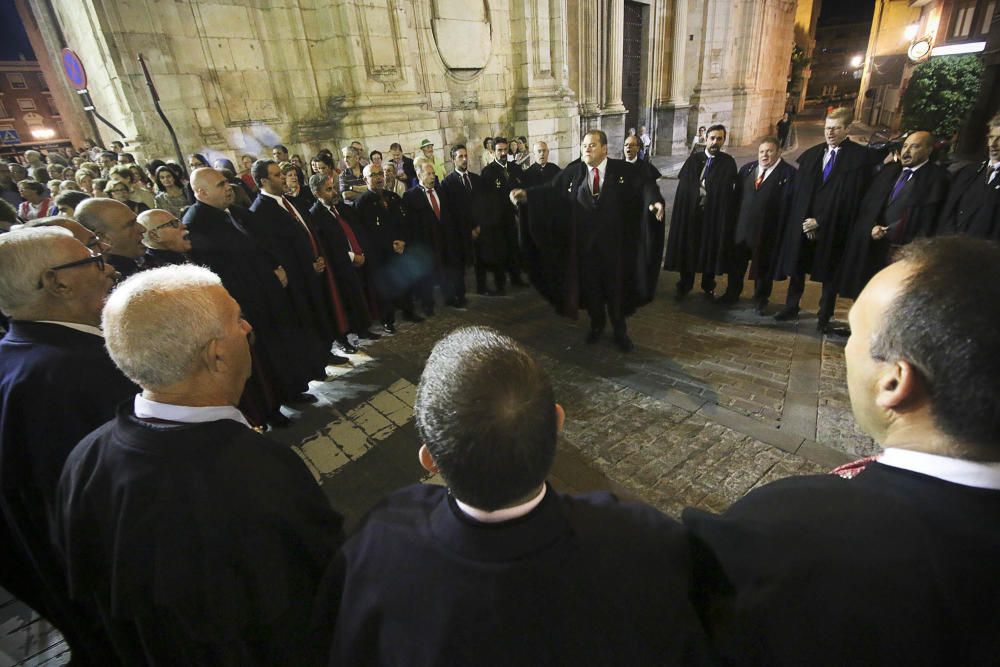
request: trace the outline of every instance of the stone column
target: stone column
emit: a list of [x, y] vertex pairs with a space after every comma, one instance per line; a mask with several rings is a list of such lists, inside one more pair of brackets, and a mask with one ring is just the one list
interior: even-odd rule
[[[684, 154], [687, 150], [688, 119], [690, 107], [685, 75], [686, 60], [688, 0], [673, 0], [673, 7], [671, 45], [671, 63], [669, 79], [669, 100], [657, 101], [656, 116], [657, 135], [654, 147], [655, 154], [660, 155]], [[665, 41], [667, 25], [660, 38]]]
[[623, 144], [625, 132], [625, 117], [627, 112], [622, 101], [621, 94], [623, 81], [624, 13], [624, 0], [606, 0], [603, 25], [606, 26], [606, 38], [603, 63], [604, 79], [603, 104], [601, 110], [601, 126], [608, 136], [610, 145], [619, 146]]

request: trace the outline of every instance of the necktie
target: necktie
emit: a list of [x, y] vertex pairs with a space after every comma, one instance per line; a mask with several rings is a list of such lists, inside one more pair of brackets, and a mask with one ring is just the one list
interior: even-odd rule
[[471, 183], [467, 172], [462, 174], [463, 178], [463, 182], [467, 191], [470, 193], [472, 192]]
[[827, 181], [834, 166], [837, 158], [837, 149], [833, 149], [830, 151], [830, 155], [826, 165], [824, 166], [822, 174], [824, 183]]
[[312, 250], [316, 259], [321, 255], [316, 241], [304, 220], [299, 216], [297, 212], [283, 195], [281, 198], [281, 202], [286, 211], [296, 220], [302, 225], [309, 239]]
[[426, 191], [436, 218], [439, 220], [441, 216], [440, 207], [433, 188]]
[[356, 255], [363, 254], [362, 248], [349, 224], [343, 218], [337, 209], [334, 206], [331, 210], [344, 232], [349, 244], [350, 250]]
[[713, 163], [715, 157], [708, 157], [703, 172], [702, 176], [703, 180], [706, 178]]
[[759, 190], [762, 183], [767, 172], [767, 169], [763, 169], [760, 173], [755, 181], [755, 190]]
[[1000, 174], [1000, 164], [997, 164], [990, 169], [987, 181], [988, 184], [992, 183], [992, 182], [997, 175]]
[[592, 196], [596, 198], [600, 195], [600, 176], [598, 168], [594, 167], [592, 170], [593, 174], [592, 191]]
[[894, 201], [910, 178], [912, 178], [913, 170], [908, 168], [904, 168], [891, 193], [889, 201]]

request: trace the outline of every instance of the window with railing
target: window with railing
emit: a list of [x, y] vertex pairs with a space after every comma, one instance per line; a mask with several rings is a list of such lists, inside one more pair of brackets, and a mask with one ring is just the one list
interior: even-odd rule
[[23, 73], [12, 72], [14, 73], [7, 73], [6, 75], [10, 89], [20, 90], [24, 90], [28, 87], [25, 79]]

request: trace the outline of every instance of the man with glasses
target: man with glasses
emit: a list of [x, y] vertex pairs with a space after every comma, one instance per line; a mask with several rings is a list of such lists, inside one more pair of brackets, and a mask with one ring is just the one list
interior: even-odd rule
[[139, 271], [141, 267], [139, 261], [144, 256], [146, 248], [143, 244], [143, 229], [136, 221], [136, 214], [123, 203], [109, 199], [100, 199], [92, 198], [84, 201], [77, 206], [75, 213], [77, 221], [100, 236], [109, 246], [106, 255], [107, 261], [125, 278]]
[[87, 664], [114, 664], [105, 658], [107, 648], [97, 641], [86, 612], [68, 602], [63, 573], [50, 546], [48, 516], [62, 464], [79, 439], [113, 416], [116, 404], [134, 394], [137, 388], [110, 362], [99, 325], [102, 305], [114, 282], [115, 272], [98, 251], [89, 250], [67, 230], [51, 226], [18, 230], [0, 236], [0, 309], [11, 318], [9, 333], [0, 343], [0, 541], [1, 584], [43, 615], [64, 634], [76, 658]]
[[146, 247], [144, 268], [153, 268], [166, 265], [189, 263], [186, 255], [191, 249], [188, 231], [181, 221], [168, 211], [161, 209], [153, 209], [143, 212], [138, 216], [137, 221], [144, 230], [143, 243]]

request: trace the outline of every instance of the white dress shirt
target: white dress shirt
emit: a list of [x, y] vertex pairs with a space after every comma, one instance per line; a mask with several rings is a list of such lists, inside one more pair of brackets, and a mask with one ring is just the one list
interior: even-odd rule
[[995, 163], [989, 163], [987, 166], [989, 173], [988, 179], [987, 183], [989, 184], [993, 182], [997, 176], [998, 172], [997, 170], [1000, 169], [1000, 162]]
[[79, 331], [92, 334], [97, 336], [103, 338], [103, 333], [101, 329], [95, 326], [79, 323], [56, 321], [37, 321], [40, 323], [48, 323], [62, 326]]
[[[605, 180], [605, 175], [608, 159], [606, 158], [596, 167], [598, 170], [600, 191], [603, 192]], [[585, 162], [584, 164], [587, 168], [587, 179], [588, 187], [593, 195], [593, 167], [587, 166]]]
[[984, 489], [1000, 490], [1000, 462], [980, 462], [943, 456], [899, 448], [887, 448], [877, 460], [881, 464], [922, 474], [960, 485]]
[[[767, 178], [782, 161], [784, 159], [779, 157], [772, 165], [766, 168], [762, 168], [758, 162], [757, 173], [757, 178], [761, 179], [762, 184]], [[763, 171], [763, 177], [761, 176]]]
[[838, 152], [840, 147], [838, 146], [831, 148], [828, 144], [824, 154], [822, 165], [823, 169], [825, 170], [828, 163], [834, 154]]
[[154, 419], [166, 421], [185, 423], [202, 423], [229, 419], [240, 423], [250, 429], [250, 425], [240, 411], [232, 406], [207, 406], [203, 407], [183, 406], [161, 403], [144, 398], [141, 394], [137, 394], [134, 400], [134, 415], [140, 419]]
[[491, 511], [480, 510], [464, 503], [456, 498], [456, 503], [463, 513], [475, 520], [484, 523], [498, 523], [525, 516], [541, 503], [546, 493], [547, 486], [543, 484], [541, 491], [533, 498], [527, 502], [514, 507]]

